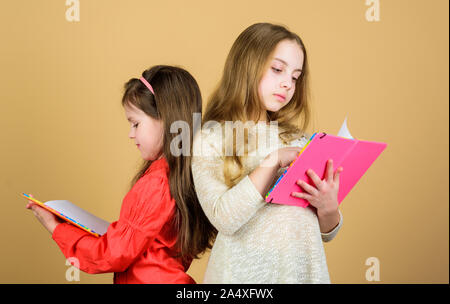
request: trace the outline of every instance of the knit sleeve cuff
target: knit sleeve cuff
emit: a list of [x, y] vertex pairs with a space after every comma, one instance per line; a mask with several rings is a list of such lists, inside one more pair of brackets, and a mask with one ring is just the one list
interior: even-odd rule
[[342, 211], [338, 210], [340, 217], [338, 225], [332, 230], [330, 232], [326, 233], [321, 233], [322, 241], [324, 242], [328, 242], [334, 239], [342, 225], [343, 221], [343, 217], [341, 212]]

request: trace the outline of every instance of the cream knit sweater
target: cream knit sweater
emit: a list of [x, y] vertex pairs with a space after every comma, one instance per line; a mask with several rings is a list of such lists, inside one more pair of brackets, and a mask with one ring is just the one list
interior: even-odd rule
[[[270, 152], [282, 147], [291, 146], [303, 147], [309, 141], [305, 136], [285, 146], [278, 137], [278, 130], [273, 130], [262, 122], [249, 129], [249, 134], [260, 136], [271, 136], [273, 145], [259, 144], [255, 154], [247, 157], [244, 165], [246, 174], [236, 185], [230, 188], [224, 182], [221, 140], [222, 133], [217, 129], [203, 129], [194, 139], [194, 154], [192, 164], [192, 170], [196, 191], [202, 207], [208, 218], [219, 232], [211, 252], [203, 283], [330, 283], [325, 253], [322, 241], [328, 242], [334, 238], [342, 224], [342, 213], [338, 226], [328, 233], [321, 233], [317, 216], [312, 207], [305, 208], [292, 206], [266, 203], [251, 181], [248, 176]], [[280, 169], [278, 175], [285, 170]]]

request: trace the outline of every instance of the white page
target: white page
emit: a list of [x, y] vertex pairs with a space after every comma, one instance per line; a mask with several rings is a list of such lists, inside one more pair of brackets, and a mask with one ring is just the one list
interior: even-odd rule
[[347, 117], [346, 117], [337, 135], [337, 136], [349, 139], [354, 139], [351, 135], [348, 129], [347, 124]]
[[75, 221], [84, 226], [92, 230], [96, 233], [100, 235], [105, 234], [110, 223], [102, 219], [101, 219], [66, 200], [54, 200], [45, 202], [45, 205], [59, 212]]

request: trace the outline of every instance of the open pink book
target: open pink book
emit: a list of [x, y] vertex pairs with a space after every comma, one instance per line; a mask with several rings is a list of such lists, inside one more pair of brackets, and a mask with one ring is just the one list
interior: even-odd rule
[[312, 169], [322, 180], [325, 176], [326, 163], [329, 159], [333, 159], [333, 169], [336, 170], [340, 165], [345, 170], [340, 174], [339, 185], [338, 202], [340, 204], [350, 191], [387, 146], [385, 143], [359, 140], [330, 135], [325, 133], [315, 133], [304, 147], [297, 157], [280, 177], [270, 191], [266, 194], [265, 201], [273, 203], [305, 207], [309, 205], [308, 201], [303, 199], [291, 196], [291, 192], [304, 192], [302, 188], [295, 182], [300, 179], [305, 181], [315, 187], [313, 182], [306, 173], [307, 169]]

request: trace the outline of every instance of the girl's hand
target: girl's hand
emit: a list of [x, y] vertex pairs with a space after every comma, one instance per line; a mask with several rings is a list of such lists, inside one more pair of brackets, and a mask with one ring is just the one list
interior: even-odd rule
[[333, 161], [328, 159], [325, 177], [322, 181], [317, 174], [313, 170], [309, 169], [307, 172], [308, 175], [315, 184], [316, 188], [302, 180], [298, 180], [297, 183], [305, 192], [301, 193], [297, 192], [292, 192], [292, 196], [307, 200], [311, 205], [317, 209], [317, 213], [319, 217], [326, 215], [332, 214], [338, 210], [338, 203], [339, 179], [340, 173], [344, 170], [340, 166], [333, 175]]
[[275, 177], [279, 168], [288, 166], [297, 156], [301, 150], [295, 147], [290, 147], [286, 148], [282, 148], [275, 151], [266, 156], [259, 166], [248, 175], [250, 179], [259, 193], [260, 193], [263, 198], [267, 192], [270, 188], [273, 183]]
[[[29, 200], [28, 199], [28, 203], [26, 206], [27, 209], [31, 209], [36, 217], [47, 230], [52, 234], [57, 225], [63, 222], [62, 220], [61, 220], [56, 216], [52, 213]], [[33, 197], [31, 194], [29, 195]]]
[[288, 147], [284, 148], [281, 148], [271, 153], [266, 157], [265, 162], [265, 166], [276, 166], [279, 168], [287, 167], [290, 163], [296, 159], [301, 150], [301, 148], [297, 147]]

